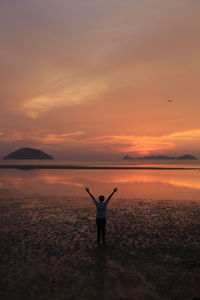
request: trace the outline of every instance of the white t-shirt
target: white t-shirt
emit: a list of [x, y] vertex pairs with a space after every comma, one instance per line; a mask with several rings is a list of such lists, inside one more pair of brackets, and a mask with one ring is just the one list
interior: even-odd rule
[[108, 199], [104, 202], [103, 203], [99, 202], [95, 199], [93, 199], [94, 203], [96, 206], [96, 218], [106, 218], [106, 211], [107, 205], [110, 199]]

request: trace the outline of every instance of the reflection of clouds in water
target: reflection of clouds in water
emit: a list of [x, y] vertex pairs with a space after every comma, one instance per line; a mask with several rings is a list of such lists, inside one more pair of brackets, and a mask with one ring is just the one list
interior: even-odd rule
[[74, 182], [73, 181], [75, 178], [71, 176], [70, 176], [66, 179], [67, 176], [50, 175], [46, 174], [48, 175], [43, 175], [41, 179], [42, 180], [46, 183], [49, 184], [57, 184], [72, 185], [78, 187], [83, 187], [84, 185], [85, 184]]
[[136, 176], [131, 176], [117, 177], [105, 178], [106, 181], [103, 182], [118, 183], [160, 183], [169, 184], [177, 186], [181, 186], [191, 188], [200, 189], [200, 182], [199, 177], [187, 178], [181, 178], [183, 177], [177, 178], [176, 177], [172, 178], [173, 177], [168, 178], [164, 176], [163, 177], [159, 176], [154, 176], [142, 175], [135, 177]]
[[[161, 183], [168, 184], [176, 186], [200, 189], [200, 178], [199, 174], [198, 177], [195, 173], [190, 176], [183, 176], [176, 174], [168, 176], [169, 175], [164, 175], [164, 176], [160, 174], [156, 175], [149, 174], [147, 175], [141, 174], [127, 175], [129, 174], [111, 175], [107, 174], [99, 176], [85, 176], [81, 178], [84, 180], [85, 182], [85, 180], [94, 182], [122, 184], [130, 183], [134, 184], [141, 183]], [[74, 181], [75, 179], [77, 177], [74, 177]]]
[[153, 172], [149, 171], [144, 173], [140, 171], [136, 173], [128, 172], [124, 172], [114, 171], [110, 172], [106, 170], [104, 172], [94, 171], [87, 172], [81, 171], [72, 175], [71, 173], [66, 172], [63, 174], [56, 174], [57, 171], [52, 174], [45, 173], [41, 174], [31, 174], [31, 176], [24, 176], [24, 174], [16, 174], [16, 176], [12, 175], [1, 176], [0, 187], [7, 186], [11, 186], [19, 188], [27, 184], [33, 184], [62, 185], [75, 186], [73, 187], [83, 188], [85, 185], [93, 183], [111, 184], [134, 184], [147, 183], [168, 184], [179, 187], [184, 187], [189, 188], [200, 189], [200, 178], [199, 173], [187, 171], [183, 172], [172, 172], [163, 174], [163, 172], [155, 171]]
[[7, 187], [11, 186], [17, 188], [21, 187], [24, 183], [24, 179], [19, 177], [15, 177], [14, 176], [10, 177], [3, 177], [1, 178], [0, 187]]
[[39, 175], [29, 178], [31, 177], [22, 177], [22, 178], [14, 176], [10, 177], [11, 176], [2, 177], [0, 184], [0, 187], [7, 186], [12, 186], [16, 188], [19, 188], [25, 184], [36, 184], [40, 183], [51, 184], [57, 184], [68, 185], [77, 187], [81, 187], [85, 186], [81, 183], [75, 182], [72, 181], [76, 178], [69, 176], [63, 176], [44, 174], [46, 175], [41, 174], [43, 175]]
[[170, 179], [172, 180], [164, 180], [160, 181], [160, 182], [169, 184], [182, 187], [182, 186], [185, 187], [189, 188], [200, 189], [200, 185], [199, 178], [198, 180], [197, 178], [195, 183], [194, 180], [190, 179], [182, 180], [174, 179], [176, 180]]

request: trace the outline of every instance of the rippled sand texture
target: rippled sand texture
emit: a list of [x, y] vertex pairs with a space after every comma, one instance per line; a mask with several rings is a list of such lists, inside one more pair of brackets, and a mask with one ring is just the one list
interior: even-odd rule
[[113, 199], [109, 206], [107, 226], [107, 245], [101, 249], [96, 247], [95, 207], [89, 198], [79, 199], [64, 197], [55, 198], [38, 195], [27, 196], [11, 193], [1, 193], [0, 217], [1, 243], [0, 247], [1, 259], [1, 277], [2, 283], [0, 299], [158, 299], [190, 299], [200, 296], [200, 227], [199, 223], [200, 209], [200, 202], [180, 201], [157, 201]]

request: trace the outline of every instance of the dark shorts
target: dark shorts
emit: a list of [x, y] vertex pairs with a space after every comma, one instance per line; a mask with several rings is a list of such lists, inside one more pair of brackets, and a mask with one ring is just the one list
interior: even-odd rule
[[96, 218], [96, 222], [97, 226], [98, 226], [102, 227], [106, 225], [106, 218]]

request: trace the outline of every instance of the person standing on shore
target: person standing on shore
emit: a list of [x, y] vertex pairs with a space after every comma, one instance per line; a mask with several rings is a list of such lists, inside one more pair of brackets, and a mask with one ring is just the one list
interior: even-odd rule
[[101, 238], [102, 236], [102, 240], [103, 246], [105, 243], [105, 235], [106, 217], [106, 209], [110, 199], [117, 190], [115, 187], [113, 191], [104, 203], [105, 197], [102, 195], [100, 195], [99, 198], [99, 202], [96, 200], [94, 196], [90, 193], [89, 188], [86, 187], [85, 189], [86, 191], [91, 197], [93, 201], [96, 206], [96, 216], [97, 234], [97, 243], [100, 247]]

